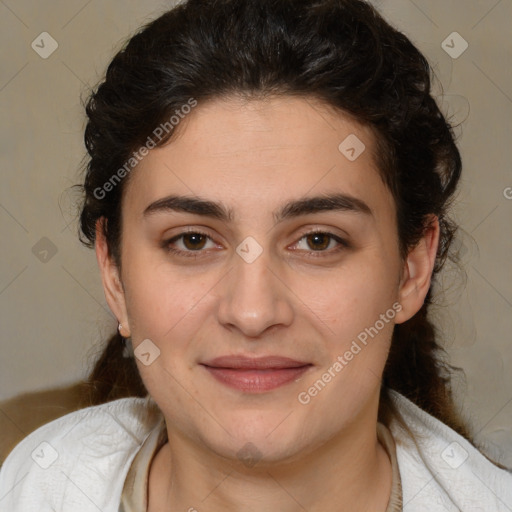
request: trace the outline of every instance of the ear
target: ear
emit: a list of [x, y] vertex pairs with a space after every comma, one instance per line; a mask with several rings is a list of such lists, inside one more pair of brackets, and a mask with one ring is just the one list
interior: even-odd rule
[[122, 334], [125, 338], [130, 336], [130, 331], [126, 307], [125, 296], [119, 273], [119, 269], [113, 260], [109, 252], [107, 242], [105, 236], [105, 226], [106, 220], [103, 216], [96, 223], [95, 249], [97, 260], [100, 270], [105, 297], [110, 308], [122, 326]]
[[395, 318], [396, 323], [402, 323], [408, 320], [417, 313], [422, 306], [431, 284], [431, 279], [436, 257], [439, 241], [440, 230], [438, 216], [432, 216], [429, 224], [423, 236], [415, 247], [411, 249], [406, 259], [402, 273], [402, 277], [399, 288], [399, 302], [402, 308], [397, 314]]

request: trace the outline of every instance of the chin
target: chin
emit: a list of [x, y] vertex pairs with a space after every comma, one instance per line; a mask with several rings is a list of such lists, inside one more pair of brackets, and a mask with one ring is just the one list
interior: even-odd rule
[[226, 429], [219, 427], [213, 430], [209, 428], [205, 431], [203, 425], [201, 435], [203, 443], [219, 456], [233, 460], [238, 460], [246, 466], [251, 467], [256, 464], [283, 462], [291, 458], [296, 458], [297, 453], [307, 447], [300, 447], [304, 441], [304, 427], [296, 424], [296, 418], [288, 412], [284, 413], [284, 409], [280, 414], [274, 412], [264, 415], [259, 411], [250, 412], [245, 411], [238, 414], [236, 418], [230, 417], [219, 421]]

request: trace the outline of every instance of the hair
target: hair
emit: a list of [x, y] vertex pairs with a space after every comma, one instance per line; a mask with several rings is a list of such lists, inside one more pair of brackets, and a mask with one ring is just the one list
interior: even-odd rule
[[[105, 78], [90, 95], [85, 106], [88, 120], [84, 135], [88, 156], [83, 189], [84, 199], [80, 216], [81, 240], [90, 247], [94, 246], [96, 222], [103, 218], [102, 228], [112, 257], [121, 269], [121, 204], [123, 191], [130, 177], [129, 173], [105, 194], [105, 185], [155, 133], [155, 129], [193, 99], [200, 104], [212, 99], [241, 95], [249, 99], [285, 95], [315, 99], [371, 129], [377, 144], [375, 157], [379, 173], [394, 197], [400, 253], [402, 259], [417, 244], [436, 215], [440, 225], [440, 239], [433, 276], [443, 268], [457, 226], [446, 216], [461, 174], [461, 160], [452, 129], [438, 107], [431, 92], [432, 71], [426, 59], [404, 34], [390, 26], [369, 3], [358, 0], [189, 0], [178, 5], [140, 29], [115, 56], [108, 67]], [[450, 381], [454, 368], [448, 364], [434, 325], [427, 316], [432, 300], [432, 284], [422, 308], [410, 320], [395, 326], [390, 351], [383, 374], [378, 420], [388, 425], [395, 414], [388, 389], [394, 389], [468, 439], [470, 435], [455, 406]], [[123, 357], [124, 339], [117, 333], [112, 335], [89, 377], [92, 405], [126, 396], [143, 396], [147, 394], [133, 358]], [[160, 146], [171, 141], [174, 130], [169, 130], [155, 145]]]

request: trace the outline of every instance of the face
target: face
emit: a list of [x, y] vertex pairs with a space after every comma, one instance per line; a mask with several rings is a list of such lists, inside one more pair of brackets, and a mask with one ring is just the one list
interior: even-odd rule
[[[333, 112], [311, 99], [279, 97], [265, 100], [222, 99], [198, 105], [184, 120], [170, 144], [153, 150], [139, 163], [126, 187], [122, 209], [121, 285], [116, 288], [115, 268], [102, 265], [107, 298], [118, 319], [129, 330], [135, 350], [144, 354], [137, 362], [145, 386], [166, 417], [170, 436], [233, 459], [246, 444], [267, 461], [290, 460], [356, 428], [374, 428], [378, 396], [394, 323], [404, 321], [419, 309], [418, 283], [411, 283], [422, 267], [428, 275], [428, 250], [412, 265], [400, 259], [393, 197], [377, 172], [373, 133], [343, 115]], [[422, 295], [429, 288], [420, 283]]]

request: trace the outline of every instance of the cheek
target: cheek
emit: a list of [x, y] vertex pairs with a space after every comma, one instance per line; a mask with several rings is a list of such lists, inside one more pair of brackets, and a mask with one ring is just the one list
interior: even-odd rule
[[360, 264], [352, 265], [326, 272], [321, 275], [310, 276], [304, 275], [298, 276], [289, 284], [304, 305], [302, 309], [316, 319], [316, 323], [323, 324], [323, 328], [331, 337], [342, 336], [354, 336], [363, 329], [372, 325], [391, 307], [398, 297], [398, 287], [393, 278], [394, 273], [386, 270], [386, 266], [375, 262], [364, 261]]
[[149, 251], [131, 252], [132, 257], [126, 260], [124, 282], [127, 310], [131, 328], [136, 337], [140, 339], [146, 337], [165, 340], [191, 321], [201, 309], [201, 305], [208, 291], [215, 283], [214, 276], [188, 274], [161, 261], [161, 256]]

